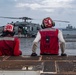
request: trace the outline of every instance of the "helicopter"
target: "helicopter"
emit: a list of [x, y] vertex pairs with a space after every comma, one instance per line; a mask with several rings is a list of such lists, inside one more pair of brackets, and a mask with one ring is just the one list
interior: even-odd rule
[[14, 19], [20, 19], [25, 21], [19, 22], [20, 21], [13, 22], [13, 20], [10, 24], [14, 25], [15, 36], [16, 35], [18, 35], [20, 37], [35, 37], [37, 32], [38, 32], [39, 29], [41, 29], [40, 25], [36, 23], [29, 22], [26, 20], [34, 20], [32, 18], [26, 17], [18, 17], [20, 18], [14, 17], [6, 17], [0, 16], [0, 18]]
[[[14, 25], [15, 36], [19, 35], [17, 36], [19, 37], [35, 37], [39, 29], [40, 31], [41, 27], [40, 24], [29, 22], [26, 20], [35, 20], [33, 18], [25, 17], [6, 17], [0, 16], [0, 18], [14, 19], [20, 19], [24, 21], [20, 22], [19, 21], [13, 22], [13, 20], [10, 24]], [[58, 22], [62, 22], [69, 23], [69, 21], [65, 21], [57, 20], [52, 20]]]

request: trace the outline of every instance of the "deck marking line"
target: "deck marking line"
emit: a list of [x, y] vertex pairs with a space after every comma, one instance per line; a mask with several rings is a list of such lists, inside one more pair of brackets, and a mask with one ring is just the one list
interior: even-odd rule
[[39, 59], [40, 62], [42, 60], [42, 56], [40, 56]]
[[2, 61], [3, 61], [7, 60], [10, 56], [5, 56]]

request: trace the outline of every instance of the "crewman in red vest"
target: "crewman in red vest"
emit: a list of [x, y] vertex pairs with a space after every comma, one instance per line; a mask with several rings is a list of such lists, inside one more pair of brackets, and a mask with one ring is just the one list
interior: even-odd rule
[[0, 56], [4, 56], [2, 55], [9, 56], [18, 56], [22, 54], [22, 53], [19, 49], [19, 39], [16, 37], [14, 37], [14, 32], [15, 34], [14, 30], [14, 26], [10, 24], [7, 24], [4, 28], [2, 36], [0, 38]]
[[[66, 56], [65, 52], [64, 54], [65, 48], [65, 41], [63, 37], [62, 33], [59, 29], [53, 28], [55, 26], [55, 22], [49, 17], [45, 18], [44, 18], [42, 22], [42, 26], [41, 24], [42, 29], [39, 31], [38, 32], [36, 37], [33, 42], [32, 52], [31, 56], [37, 56], [36, 51], [37, 44], [40, 40], [40, 55], [59, 55], [59, 46], [60, 44], [61, 52], [61, 56]], [[60, 41], [60, 42], [59, 43], [59, 41]]]

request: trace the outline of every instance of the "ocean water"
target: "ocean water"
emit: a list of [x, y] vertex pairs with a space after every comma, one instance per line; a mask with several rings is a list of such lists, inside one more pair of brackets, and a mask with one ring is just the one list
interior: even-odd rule
[[[32, 46], [34, 38], [19, 38], [20, 40], [20, 48], [21, 50], [23, 55], [31, 55], [32, 51]], [[76, 42], [66, 42], [66, 46], [65, 53], [68, 55], [76, 55]], [[38, 42], [38, 46], [36, 50], [36, 52], [39, 56], [40, 51], [39, 47], [40, 49], [40, 44]], [[59, 48], [59, 54], [61, 54], [61, 50]]]
[[[20, 40], [20, 48], [22, 52], [23, 55], [31, 55], [32, 51], [32, 46], [34, 38], [19, 38]], [[39, 50], [39, 44], [38, 42], [38, 46], [36, 50], [36, 51], [39, 56], [40, 51]]]

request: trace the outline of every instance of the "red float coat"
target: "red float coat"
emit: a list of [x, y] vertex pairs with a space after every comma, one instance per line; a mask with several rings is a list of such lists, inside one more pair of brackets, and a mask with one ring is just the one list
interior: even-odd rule
[[58, 54], [59, 49], [58, 36], [58, 29], [51, 28], [53, 29], [43, 29], [39, 31], [41, 35], [40, 46], [40, 54]]
[[8, 37], [1, 37], [0, 40], [0, 56], [4, 55], [11, 56], [18, 56], [22, 54], [22, 53], [19, 49], [19, 39], [18, 38]]

